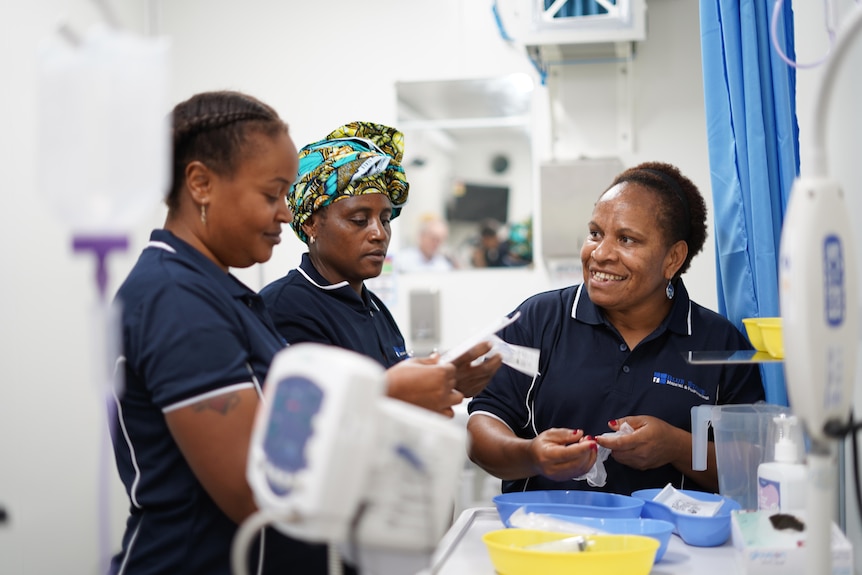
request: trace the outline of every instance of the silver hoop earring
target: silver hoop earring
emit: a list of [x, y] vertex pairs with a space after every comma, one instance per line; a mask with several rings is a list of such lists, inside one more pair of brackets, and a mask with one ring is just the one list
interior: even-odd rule
[[674, 297], [675, 291], [670, 279], [668, 282], [665, 292], [666, 290], [666, 296], [668, 300], [672, 300]]
[[201, 220], [202, 224], [206, 225], [207, 223], [206, 210], [206, 205], [202, 203], [201, 208]]

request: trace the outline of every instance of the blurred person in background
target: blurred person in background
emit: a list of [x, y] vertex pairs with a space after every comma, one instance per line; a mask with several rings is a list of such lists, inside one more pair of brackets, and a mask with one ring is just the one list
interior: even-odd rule
[[486, 219], [479, 223], [478, 239], [471, 258], [472, 265], [477, 268], [496, 267], [506, 267], [510, 264], [508, 262], [509, 250], [509, 242], [502, 237], [503, 227], [498, 221], [491, 219]]
[[426, 214], [421, 219], [417, 236], [417, 245], [409, 246], [399, 251], [396, 257], [396, 266], [399, 271], [407, 272], [420, 271], [449, 271], [456, 268], [452, 259], [446, 254], [444, 250], [448, 237], [448, 225], [442, 218], [433, 214]]

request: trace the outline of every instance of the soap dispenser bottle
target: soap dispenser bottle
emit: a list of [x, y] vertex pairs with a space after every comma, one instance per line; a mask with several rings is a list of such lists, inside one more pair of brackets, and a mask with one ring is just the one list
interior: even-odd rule
[[783, 512], [803, 511], [805, 507], [806, 481], [806, 465], [799, 460], [799, 449], [794, 437], [797, 421], [795, 416], [780, 415], [772, 419], [776, 425], [777, 439], [775, 446], [774, 461], [761, 463], [757, 469], [758, 509]]

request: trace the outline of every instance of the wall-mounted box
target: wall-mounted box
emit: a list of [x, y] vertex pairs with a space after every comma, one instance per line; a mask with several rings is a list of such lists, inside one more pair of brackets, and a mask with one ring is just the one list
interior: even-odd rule
[[619, 158], [583, 159], [542, 164], [540, 168], [540, 193], [542, 242], [543, 256], [546, 260], [579, 258], [581, 247], [588, 233], [588, 225], [595, 202], [617, 175], [623, 171], [623, 164]]
[[531, 0], [527, 2], [510, 0], [499, 5], [501, 23], [510, 36], [524, 46], [633, 42], [646, 40], [646, 0]]
[[428, 289], [412, 289], [409, 294], [409, 307], [410, 343], [413, 354], [419, 357], [424, 357], [439, 349], [441, 337], [440, 312], [440, 292], [436, 289], [430, 288]]

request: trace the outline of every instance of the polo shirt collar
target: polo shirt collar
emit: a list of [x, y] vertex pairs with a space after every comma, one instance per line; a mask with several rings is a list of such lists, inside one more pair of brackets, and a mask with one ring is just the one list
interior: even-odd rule
[[[670, 313], [664, 318], [659, 327], [660, 332], [666, 329], [682, 335], [691, 335], [691, 302], [687, 291], [681, 278], [675, 284], [675, 295]], [[582, 322], [593, 325], [598, 325], [607, 323], [603, 313], [589, 298], [588, 291], [582, 283], [576, 289], [570, 317]]]
[[674, 287], [674, 304], [670, 313], [663, 323], [667, 325], [667, 329], [672, 331], [681, 335], [691, 335], [691, 319], [692, 307], [688, 292], [681, 278], [679, 278]]
[[152, 230], [148, 247], [166, 249], [180, 255], [184, 260], [189, 261], [198, 269], [224, 288], [233, 298], [246, 298], [256, 295], [254, 291], [235, 278], [232, 274], [224, 272], [218, 265], [192, 246], [169, 231], [162, 229]]
[[350, 286], [347, 281], [343, 281], [336, 283], [331, 283], [319, 273], [311, 261], [308, 252], [302, 255], [301, 263], [296, 269], [310, 284], [319, 289], [346, 300], [350, 302], [354, 305], [359, 304], [365, 307], [370, 307], [376, 311], [380, 309], [368, 295], [368, 291], [363, 282], [362, 293], [361, 298]]

